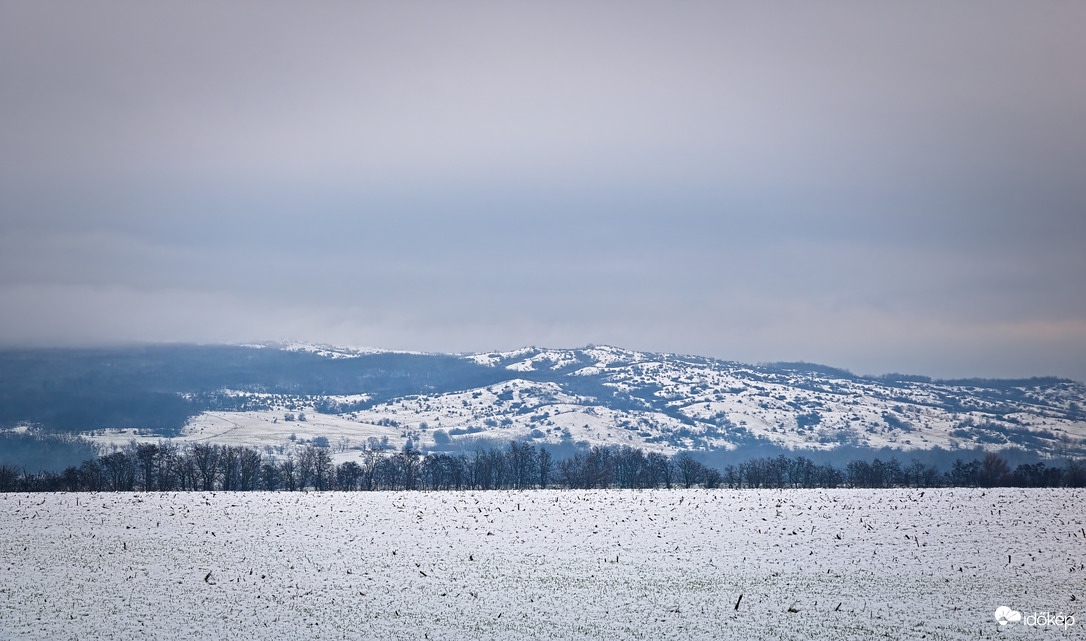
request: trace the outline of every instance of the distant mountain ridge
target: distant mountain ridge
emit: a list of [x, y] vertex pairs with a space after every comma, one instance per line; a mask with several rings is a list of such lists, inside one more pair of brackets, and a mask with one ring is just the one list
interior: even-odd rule
[[[936, 380], [913, 375], [860, 376], [841, 369], [806, 363], [746, 364], [696, 356], [638, 352], [607, 346], [561, 349], [528, 348], [476, 354], [428, 354], [302, 344], [261, 344], [240, 346], [161, 345], [100, 349], [0, 350], [0, 429], [27, 426], [93, 434], [101, 438], [239, 439], [246, 443], [280, 447], [288, 437], [334, 440], [353, 447], [372, 445], [440, 450], [464, 449], [479, 443], [520, 439], [559, 446], [628, 445], [654, 451], [725, 450], [768, 444], [783, 448], [821, 450], [849, 447], [910, 451], [1020, 448], [1040, 456], [1082, 455], [1086, 450], [1086, 385], [1054, 377], [1019, 380]], [[309, 419], [286, 426], [288, 416], [300, 413]]]
[[568, 392], [594, 387], [605, 392], [593, 396], [605, 407], [624, 410], [627, 415], [615, 422], [627, 432], [633, 429], [648, 444], [664, 443], [679, 449], [728, 449], [760, 438], [787, 447], [825, 449], [845, 444], [873, 448], [913, 449], [1017, 446], [1040, 452], [1080, 451], [1086, 431], [1086, 414], [1082, 409], [1086, 386], [1073, 381], [1052, 377], [1017, 380], [974, 379], [942, 381], [912, 375], [860, 376], [840, 369], [809, 363], [780, 363], [752, 365], [694, 356], [640, 353], [611, 347], [589, 347], [575, 350], [527, 349], [468, 356], [477, 362], [523, 375], [546, 372]]

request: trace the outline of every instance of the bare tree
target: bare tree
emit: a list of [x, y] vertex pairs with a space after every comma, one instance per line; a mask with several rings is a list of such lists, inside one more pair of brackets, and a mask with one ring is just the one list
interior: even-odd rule
[[326, 447], [312, 447], [306, 449], [312, 449], [312, 474], [313, 484], [316, 490], [321, 491], [329, 489], [335, 478], [335, 473], [328, 448]]
[[133, 458], [128, 456], [123, 451], [117, 451], [100, 459], [103, 471], [109, 487], [112, 491], [133, 491], [136, 475], [136, 468]]
[[676, 466], [678, 469], [685, 487], [690, 488], [701, 480], [702, 465], [686, 452], [679, 454], [676, 460]]
[[362, 467], [357, 463], [353, 461], [347, 461], [337, 467], [336, 472], [336, 477], [338, 489], [348, 491], [353, 491], [358, 489], [358, 484], [363, 472]]
[[572, 457], [563, 458], [559, 460], [557, 467], [562, 484], [571, 489], [577, 488], [581, 487], [581, 458], [579, 454]]
[[510, 480], [515, 489], [524, 489], [530, 487], [535, 480], [536, 452], [535, 447], [527, 443], [519, 443], [513, 440], [510, 444], [509, 456]]
[[[79, 470], [81, 487], [87, 491], [99, 491], [105, 488], [105, 482], [104, 473], [101, 465], [97, 459], [88, 459], [81, 464]], [[2, 477], [4, 468], [0, 468], [0, 488], [3, 483]]]
[[274, 491], [279, 489], [281, 481], [281, 477], [279, 467], [272, 462], [266, 462], [261, 467], [261, 488], [268, 491]]
[[405, 449], [396, 454], [394, 458], [400, 481], [401, 480], [403, 489], [408, 490], [412, 490], [416, 489], [421, 463], [419, 454], [413, 450]]
[[1066, 469], [1063, 475], [1063, 479], [1066, 486], [1075, 488], [1086, 487], [1086, 461], [1075, 459], [1068, 459]]
[[180, 476], [181, 458], [177, 446], [168, 441], [159, 444], [157, 476], [157, 490], [162, 491], [172, 491], [177, 490], [180, 483]]
[[997, 454], [993, 453], [988, 453], [984, 458], [981, 463], [978, 479], [981, 486], [988, 488], [1009, 483], [1010, 471], [1009, 467], [1005, 460]]
[[257, 450], [245, 447], [241, 451], [239, 457], [239, 482], [238, 489], [245, 491], [251, 491], [256, 489], [260, 486], [261, 478], [262, 455]]
[[[0, 465], [0, 492], [10, 492], [16, 489], [19, 476], [18, 470], [14, 465], [6, 464]], [[87, 466], [86, 462], [82, 465]]]
[[672, 485], [673, 469], [673, 465], [670, 459], [660, 452], [652, 452], [646, 456], [646, 464], [649, 469], [649, 474], [652, 479], [651, 486], [656, 487], [662, 482], [666, 488], [670, 489]]
[[302, 490], [309, 486], [314, 472], [316, 452], [316, 448], [307, 445], [298, 451], [295, 468], [297, 489]]
[[297, 468], [293, 456], [289, 456], [281, 462], [279, 474], [281, 482], [286, 490], [291, 491], [295, 491], [299, 489]]
[[221, 484], [223, 491], [231, 491], [239, 489], [240, 462], [242, 446], [223, 446], [220, 450], [219, 458], [220, 476]]
[[183, 490], [196, 490], [199, 483], [199, 473], [193, 456], [191, 451], [184, 453], [178, 453], [176, 465], [179, 487]]
[[155, 485], [156, 469], [158, 461], [158, 448], [155, 444], [147, 443], [141, 443], [136, 446], [135, 451], [135, 455], [138, 465], [138, 469], [140, 477], [140, 485], [143, 491], [152, 491]]
[[374, 490], [377, 472], [380, 461], [385, 457], [375, 448], [371, 448], [363, 451], [361, 469], [362, 467], [361, 489], [369, 491]]
[[549, 451], [541, 447], [538, 456], [538, 477], [539, 487], [544, 489], [548, 486], [553, 466], [553, 457]]
[[641, 449], [625, 446], [620, 449], [615, 457], [615, 467], [618, 486], [624, 488], [637, 488], [644, 487], [646, 483], [646, 473], [647, 461]]
[[204, 443], [198, 443], [192, 447], [190, 454], [195, 465], [202, 490], [207, 491], [214, 490], [215, 482], [218, 475], [218, 467], [219, 447]]

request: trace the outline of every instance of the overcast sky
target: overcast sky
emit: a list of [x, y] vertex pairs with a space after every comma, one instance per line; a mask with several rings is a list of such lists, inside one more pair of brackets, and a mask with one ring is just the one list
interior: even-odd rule
[[0, 0], [0, 345], [36, 345], [163, 341], [229, 342], [299, 340], [400, 349], [467, 351], [596, 343], [748, 361], [807, 360], [869, 373], [906, 372], [943, 377], [1061, 375], [1086, 381], [1086, 3], [1074, 2], [705, 2], [52, 2]]

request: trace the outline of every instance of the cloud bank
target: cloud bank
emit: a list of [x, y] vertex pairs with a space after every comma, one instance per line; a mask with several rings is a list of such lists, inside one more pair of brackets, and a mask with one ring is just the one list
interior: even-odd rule
[[0, 305], [0, 344], [293, 339], [443, 351], [602, 343], [754, 361], [809, 359], [868, 373], [906, 371], [941, 376], [1065, 375], [1086, 381], [1086, 125], [1084, 8], [1073, 4], [898, 7], [853, 3], [492, 3], [77, 3], [7, 3], [0, 10]]

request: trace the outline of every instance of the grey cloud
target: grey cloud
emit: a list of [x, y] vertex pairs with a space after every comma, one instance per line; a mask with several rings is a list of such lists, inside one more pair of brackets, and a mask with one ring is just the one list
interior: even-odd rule
[[653, 3], [184, 3], [12, 3], [0, 9], [0, 343], [291, 338], [441, 350], [600, 343], [755, 360], [806, 358], [866, 371], [908, 370], [939, 375], [1058, 373], [1086, 380], [1084, 322], [1086, 159], [1083, 8], [1077, 5], [896, 6], [841, 2], [825, 4]]

